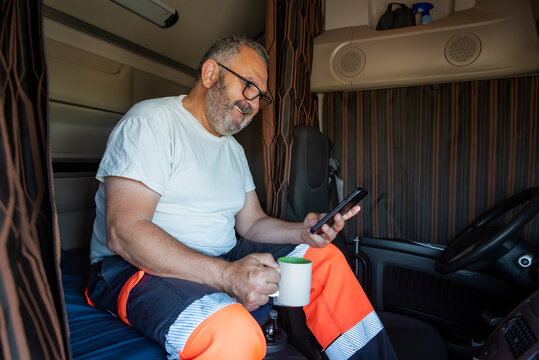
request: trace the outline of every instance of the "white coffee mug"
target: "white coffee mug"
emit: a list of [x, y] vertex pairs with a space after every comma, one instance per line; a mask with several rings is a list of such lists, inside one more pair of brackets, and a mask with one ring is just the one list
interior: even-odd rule
[[280, 279], [278, 286], [278, 291], [269, 296], [276, 297], [275, 305], [298, 306], [303, 306], [308, 304], [310, 300], [311, 283], [312, 263], [310, 260], [302, 258], [290, 257], [282, 257], [277, 259], [279, 265]]

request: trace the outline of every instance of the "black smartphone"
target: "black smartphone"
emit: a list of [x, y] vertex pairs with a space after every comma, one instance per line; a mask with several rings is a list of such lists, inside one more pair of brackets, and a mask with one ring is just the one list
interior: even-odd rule
[[321, 227], [325, 224], [332, 226], [334, 222], [334, 217], [337, 212], [343, 215], [346, 213], [361, 201], [368, 193], [365, 189], [358, 187], [352, 192], [340, 203], [329, 213], [320, 220], [316, 225], [311, 228], [311, 233], [321, 233]]

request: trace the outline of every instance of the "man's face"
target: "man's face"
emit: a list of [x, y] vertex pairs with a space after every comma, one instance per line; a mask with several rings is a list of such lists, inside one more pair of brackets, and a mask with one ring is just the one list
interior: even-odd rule
[[227, 89], [222, 78], [221, 78], [207, 90], [206, 103], [209, 120], [215, 131], [221, 135], [232, 135], [237, 133], [247, 126], [252, 120], [252, 118], [256, 112], [247, 101], [243, 100], [232, 101], [227, 93]]
[[[206, 105], [210, 124], [216, 132], [222, 135], [231, 135], [237, 133], [247, 126], [259, 109], [259, 99], [248, 100], [244, 97], [243, 92], [246, 84], [240, 79], [220, 66], [220, 78], [207, 90], [206, 97]], [[249, 47], [243, 46], [239, 53], [229, 66], [232, 71], [239, 73], [241, 70], [241, 75], [258, 86], [262, 91], [266, 91], [267, 73], [265, 65], [256, 52]]]

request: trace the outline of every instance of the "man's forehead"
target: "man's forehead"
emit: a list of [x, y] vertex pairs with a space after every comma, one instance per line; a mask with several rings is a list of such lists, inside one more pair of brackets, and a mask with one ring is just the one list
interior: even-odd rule
[[231, 65], [233, 65], [236, 71], [246, 78], [254, 82], [256, 85], [265, 87], [267, 80], [267, 69], [265, 64], [263, 60], [257, 52], [253, 49], [243, 44], [240, 48], [240, 52], [232, 62]]

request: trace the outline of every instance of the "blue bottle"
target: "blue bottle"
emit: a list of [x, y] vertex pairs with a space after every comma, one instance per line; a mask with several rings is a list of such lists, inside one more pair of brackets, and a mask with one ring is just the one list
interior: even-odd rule
[[426, 2], [421, 2], [423, 3], [417, 3], [412, 6], [417, 13], [418, 11], [421, 15], [421, 18], [420, 25], [432, 23], [432, 19], [430, 15], [430, 11], [433, 7], [434, 6], [430, 3]]

